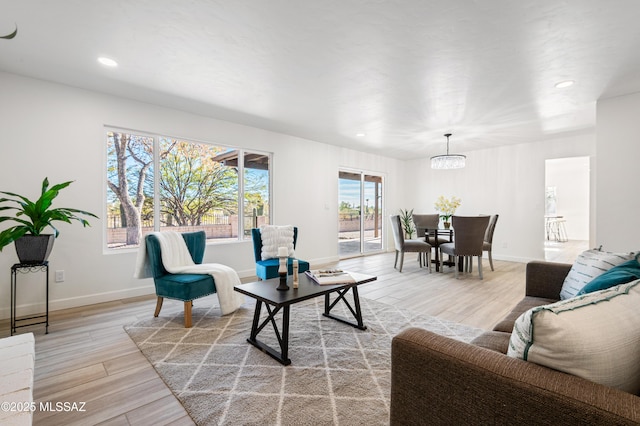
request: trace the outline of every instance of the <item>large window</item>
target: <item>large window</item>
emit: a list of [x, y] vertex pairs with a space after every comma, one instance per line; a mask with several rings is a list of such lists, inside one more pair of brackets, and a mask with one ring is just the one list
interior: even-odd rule
[[169, 229], [181, 232], [204, 230], [209, 241], [222, 242], [250, 238], [250, 228], [269, 223], [270, 177], [270, 154], [164, 137], [111, 129], [107, 129], [107, 248], [114, 249], [137, 247], [146, 233]]

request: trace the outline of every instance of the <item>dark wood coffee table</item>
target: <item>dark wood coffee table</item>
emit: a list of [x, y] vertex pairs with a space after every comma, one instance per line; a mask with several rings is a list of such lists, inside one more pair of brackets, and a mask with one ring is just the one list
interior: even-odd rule
[[[305, 274], [299, 274], [299, 288], [294, 289], [292, 277], [288, 276], [288, 285], [290, 289], [285, 291], [275, 290], [279, 283], [279, 278], [243, 284], [235, 286], [234, 290], [256, 299], [256, 303], [251, 333], [247, 341], [284, 365], [290, 365], [291, 361], [288, 356], [290, 308], [293, 304], [324, 295], [325, 299], [325, 307], [323, 315], [362, 330], [367, 329], [363, 322], [358, 293], [358, 285], [374, 281], [378, 277], [361, 274], [352, 274], [357, 282], [346, 284], [319, 285]], [[279, 351], [258, 340], [257, 336], [268, 323], [272, 324], [280, 347]], [[332, 315], [331, 311], [341, 299], [355, 318], [355, 322], [336, 315]], [[274, 316], [282, 309], [282, 332], [278, 328]], [[261, 310], [263, 303], [268, 311], [268, 317], [260, 323]], [[344, 296], [351, 290], [353, 298], [353, 307]], [[331, 302], [330, 293], [337, 293], [337, 298]]]

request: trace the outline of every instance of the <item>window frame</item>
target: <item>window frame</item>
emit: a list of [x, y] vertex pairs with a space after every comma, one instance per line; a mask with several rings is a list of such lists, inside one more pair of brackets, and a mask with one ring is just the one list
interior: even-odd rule
[[[206, 240], [207, 245], [212, 244], [216, 245], [233, 244], [250, 240], [252, 235], [244, 235], [245, 213], [245, 154], [255, 154], [268, 157], [267, 212], [269, 223], [273, 216], [273, 152], [250, 148], [243, 148], [231, 145], [199, 140], [192, 138], [177, 137], [154, 132], [131, 129], [117, 126], [105, 125], [103, 129], [104, 140], [103, 179], [104, 184], [103, 195], [103, 217], [107, 218], [109, 209], [108, 196], [109, 187], [108, 182], [108, 173], [109, 155], [108, 151], [109, 133], [126, 133], [153, 139], [153, 229], [155, 233], [161, 230], [161, 210], [160, 181], [159, 176], [161, 164], [159, 145], [161, 139], [170, 139], [194, 144], [214, 146], [237, 152], [238, 165], [236, 169], [237, 177], [237, 214], [238, 218], [236, 226], [237, 238], [224, 238], [219, 240], [212, 238]], [[109, 220], [105, 220], [103, 227], [103, 253], [108, 254], [127, 252], [139, 249], [139, 245], [135, 246], [132, 245], [120, 248], [114, 247], [109, 247], [108, 235], [109, 229]]]

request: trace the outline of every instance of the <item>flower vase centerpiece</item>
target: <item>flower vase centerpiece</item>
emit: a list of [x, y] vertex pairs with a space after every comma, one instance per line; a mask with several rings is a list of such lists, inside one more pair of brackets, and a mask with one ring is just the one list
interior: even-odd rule
[[456, 210], [461, 204], [461, 199], [457, 197], [452, 196], [450, 200], [441, 195], [438, 198], [434, 206], [436, 211], [440, 212], [440, 217], [442, 218], [445, 229], [450, 229], [450, 218], [454, 215]]

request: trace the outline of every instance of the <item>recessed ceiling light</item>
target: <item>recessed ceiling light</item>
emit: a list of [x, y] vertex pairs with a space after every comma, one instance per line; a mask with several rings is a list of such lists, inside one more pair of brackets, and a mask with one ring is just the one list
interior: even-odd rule
[[359, 137], [363, 137], [367, 135], [364, 133], [357, 133], [356, 136]]
[[575, 82], [572, 80], [564, 80], [566, 81], [562, 81], [555, 84], [555, 88], [564, 88], [572, 86]]
[[117, 67], [118, 65], [118, 63], [114, 60], [110, 58], [104, 57], [99, 57], [98, 60], [99, 63], [105, 66], [110, 67]]

